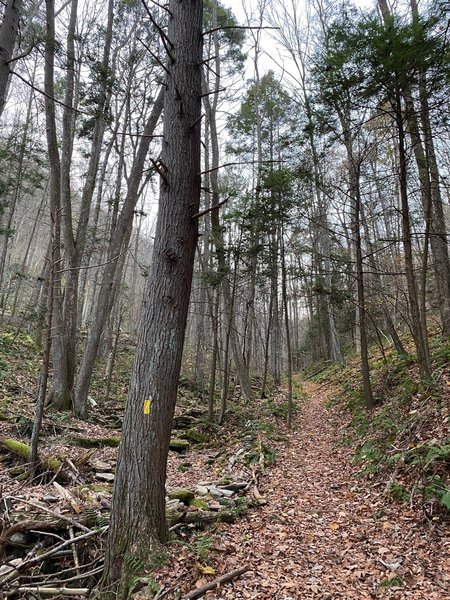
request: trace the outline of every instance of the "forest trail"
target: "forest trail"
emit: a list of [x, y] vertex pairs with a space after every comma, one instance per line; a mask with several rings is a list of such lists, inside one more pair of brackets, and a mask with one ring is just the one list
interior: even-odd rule
[[252, 567], [249, 573], [209, 594], [206, 598], [280, 600], [354, 598], [361, 600], [380, 598], [442, 600], [450, 598], [450, 541], [440, 525], [411, 510], [408, 504], [390, 503], [383, 495], [384, 485], [372, 485], [356, 476], [357, 467], [351, 464], [352, 452], [340, 443], [341, 434], [333, 410], [326, 410], [326, 398], [333, 391], [317, 384], [307, 382], [303, 384], [307, 397], [299, 410], [294, 431], [289, 434], [289, 442], [262, 479], [260, 490], [269, 503], [223, 529], [221, 540], [224, 551], [219, 572], [226, 572], [244, 565]]

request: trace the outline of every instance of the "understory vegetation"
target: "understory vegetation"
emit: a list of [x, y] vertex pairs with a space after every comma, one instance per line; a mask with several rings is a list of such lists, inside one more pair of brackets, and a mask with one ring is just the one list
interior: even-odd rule
[[[450, 345], [436, 335], [430, 338], [433, 370], [430, 379], [424, 380], [421, 376], [412, 353], [401, 356], [391, 348], [381, 350], [374, 348], [370, 357], [375, 403], [374, 411], [368, 411], [361, 393], [361, 385], [357, 358], [351, 359], [346, 367], [329, 366], [314, 372], [319, 367], [312, 367], [312, 375], [305, 371], [305, 376], [318, 383], [337, 386], [337, 393], [329, 402], [330, 407], [342, 409], [349, 415], [350, 421], [343, 442], [354, 448], [355, 454], [353, 462], [358, 467], [360, 476], [383, 487], [388, 499], [409, 503], [417, 509], [422, 509], [431, 519], [437, 511], [450, 510]], [[411, 339], [404, 338], [405, 349], [412, 351]]]

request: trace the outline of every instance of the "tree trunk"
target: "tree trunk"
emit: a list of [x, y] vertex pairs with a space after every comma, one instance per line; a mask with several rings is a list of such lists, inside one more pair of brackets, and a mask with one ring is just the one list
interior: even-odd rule
[[422, 376], [427, 377], [431, 376], [431, 367], [427, 332], [424, 327], [418, 297], [418, 292], [414, 268], [413, 252], [412, 248], [407, 183], [407, 165], [405, 141], [405, 135], [400, 93], [397, 92], [394, 107], [397, 127], [398, 139], [399, 169], [399, 181], [400, 203], [402, 226], [402, 237], [409, 304], [411, 316], [411, 328], [416, 348], [419, 367]]
[[289, 310], [287, 290], [286, 263], [285, 257], [284, 236], [282, 231], [281, 237], [280, 254], [281, 270], [282, 282], [281, 280], [282, 290], [282, 297], [283, 303], [286, 334], [287, 371], [288, 386], [287, 409], [287, 425], [290, 429], [292, 425], [293, 407], [293, 384], [292, 361], [292, 352], [290, 327]]
[[164, 97], [164, 90], [161, 88], [145, 127], [144, 134], [140, 139], [139, 148], [131, 170], [127, 193], [108, 252], [107, 263], [104, 270], [94, 313], [95, 317], [91, 325], [89, 336], [77, 378], [74, 397], [74, 411], [81, 418], [87, 418], [87, 397], [91, 378], [103, 330], [112, 306], [110, 299], [116, 273], [119, 255], [123, 252], [124, 241], [134, 215], [134, 211], [138, 198], [139, 186], [152, 135], [157, 124], [163, 107]]
[[12, 56], [18, 31], [20, 12], [22, 4], [22, 0], [7, 0], [4, 12], [2, 23], [0, 27], [0, 117], [5, 107], [10, 71], [10, 62]]
[[[219, 273], [222, 277], [222, 287], [225, 303], [226, 322], [231, 321], [230, 338], [231, 349], [237, 373], [241, 387], [242, 394], [246, 402], [250, 401], [252, 397], [251, 382], [248, 367], [245, 363], [241, 345], [238, 339], [237, 331], [234, 314], [232, 312], [232, 293], [227, 271], [227, 267], [225, 257], [225, 244], [219, 218], [219, 208], [215, 208], [211, 212], [212, 237], [216, 252]], [[217, 170], [219, 163], [219, 149], [215, 113], [211, 108], [208, 97], [204, 97], [204, 105], [207, 112], [210, 126], [212, 154], [212, 169], [210, 177], [212, 192], [212, 206], [218, 206], [220, 199], [220, 194], [217, 174]]]
[[351, 184], [350, 183], [351, 190], [350, 195], [352, 203], [352, 231], [355, 245], [357, 289], [359, 330], [361, 354], [361, 369], [363, 381], [363, 386], [364, 398], [367, 408], [373, 408], [374, 402], [370, 378], [370, 370], [368, 356], [367, 327], [364, 278], [364, 270], [360, 227], [361, 209], [361, 202], [359, 182], [359, 170], [357, 166], [353, 164], [353, 159], [350, 155], [349, 159], [351, 172], [350, 174]]
[[46, 94], [45, 101], [47, 143], [50, 166], [50, 184], [49, 188], [50, 200], [50, 212], [54, 221], [52, 225], [54, 229], [54, 243], [53, 258], [54, 262], [53, 289], [52, 341], [53, 351], [53, 397], [56, 401], [54, 406], [59, 409], [66, 409], [70, 407], [71, 402], [67, 376], [67, 364], [66, 349], [63, 338], [59, 333], [63, 331], [62, 322], [61, 279], [60, 239], [61, 235], [60, 224], [61, 166], [58, 145], [55, 111], [54, 92], [54, 68], [55, 24], [54, 0], [46, 0], [46, 33], [44, 85]]
[[201, 178], [200, 173], [200, 145], [202, 30], [202, 0], [170, 0], [167, 42], [170, 49], [164, 108], [164, 137], [160, 166], [163, 173], [160, 190], [160, 203], [151, 268], [146, 291], [134, 366], [126, 408], [120, 452], [118, 460], [102, 589], [105, 598], [128, 599], [130, 582], [135, 575], [148, 567], [160, 543], [167, 541], [168, 534], [165, 515], [165, 486], [167, 458], [180, 369], [198, 233], [198, 221], [193, 217], [199, 210]]

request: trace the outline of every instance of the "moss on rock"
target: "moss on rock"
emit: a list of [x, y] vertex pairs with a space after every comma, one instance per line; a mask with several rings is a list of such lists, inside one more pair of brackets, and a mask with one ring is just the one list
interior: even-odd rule
[[185, 505], [189, 505], [195, 497], [195, 494], [191, 490], [178, 488], [180, 489], [176, 489], [169, 491], [168, 495], [171, 500], [175, 499], [179, 500], [185, 504]]
[[195, 429], [189, 429], [189, 430], [181, 432], [179, 433], [180, 438], [190, 440], [197, 443], [203, 443], [207, 442], [209, 438], [207, 434], [200, 432]]
[[183, 439], [175, 438], [171, 438], [169, 446], [170, 450], [172, 450], [180, 453], [186, 451], [189, 447], [189, 441]]

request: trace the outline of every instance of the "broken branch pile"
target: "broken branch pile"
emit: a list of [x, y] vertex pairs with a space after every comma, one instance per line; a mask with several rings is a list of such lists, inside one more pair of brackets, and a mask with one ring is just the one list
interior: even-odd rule
[[97, 582], [102, 569], [102, 536], [109, 526], [89, 526], [93, 517], [86, 515], [69, 516], [60, 511], [50, 509], [45, 505], [6, 495], [0, 499], [0, 561], [0, 587], [5, 597], [20, 598], [33, 594], [44, 596], [87, 596]]

